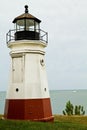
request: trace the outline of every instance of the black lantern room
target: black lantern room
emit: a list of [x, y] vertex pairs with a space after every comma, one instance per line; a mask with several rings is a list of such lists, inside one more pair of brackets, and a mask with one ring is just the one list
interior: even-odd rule
[[13, 20], [13, 22], [15, 25], [16, 32], [15, 35], [15, 40], [20, 40], [24, 39], [29, 40], [39, 40], [39, 35], [40, 27], [40, 23], [41, 21], [35, 17], [28, 13], [28, 7], [26, 4], [25, 9], [25, 13], [17, 17]]
[[40, 22], [42, 21], [32, 15], [28, 12], [28, 7], [29, 6], [25, 5], [25, 13], [17, 17], [13, 20], [13, 22], [15, 26], [16, 27], [12, 30], [9, 30], [9, 31], [6, 36], [7, 36], [6, 38], [8, 44], [10, 41], [19, 40], [41, 40], [47, 43], [48, 41], [48, 33], [40, 29]]

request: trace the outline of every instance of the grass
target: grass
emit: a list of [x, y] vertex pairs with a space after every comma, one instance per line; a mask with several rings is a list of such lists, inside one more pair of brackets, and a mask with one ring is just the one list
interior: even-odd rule
[[[0, 130], [87, 130], [87, 116], [63, 116], [55, 115], [55, 121], [52, 123], [37, 122], [23, 121], [5, 120], [0, 120]], [[0, 119], [2, 116], [1, 114]]]

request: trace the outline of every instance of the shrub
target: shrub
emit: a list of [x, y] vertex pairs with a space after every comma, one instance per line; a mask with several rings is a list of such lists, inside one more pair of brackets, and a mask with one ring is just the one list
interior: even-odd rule
[[83, 110], [83, 106], [79, 105], [78, 107], [77, 105], [73, 106], [73, 105], [69, 100], [66, 104], [66, 107], [64, 111], [63, 109], [63, 115], [84, 115], [85, 113], [84, 108]]

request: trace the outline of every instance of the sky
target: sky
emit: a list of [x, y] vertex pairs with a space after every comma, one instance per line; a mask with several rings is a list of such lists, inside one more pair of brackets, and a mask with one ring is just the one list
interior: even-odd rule
[[6, 91], [9, 84], [9, 80], [10, 60], [10, 54], [9, 56], [10, 49], [7, 47], [6, 42], [6, 34], [10, 29], [14, 29], [14, 25], [12, 22], [14, 18], [24, 13], [24, 5], [28, 5], [29, 7], [29, 13], [30, 13], [41, 20], [41, 29], [42, 29], [48, 32], [48, 39], [49, 37], [47, 49], [45, 49], [46, 53], [45, 58], [47, 75], [49, 88], [51, 90], [56, 89], [60, 90], [71, 89], [87, 89], [87, 0], [45, 0], [47, 1], [39, 0], [13, 0], [15, 1], [9, 0], [2, 0], [4, 1], [0, 1], [0, 78], [0, 91]]

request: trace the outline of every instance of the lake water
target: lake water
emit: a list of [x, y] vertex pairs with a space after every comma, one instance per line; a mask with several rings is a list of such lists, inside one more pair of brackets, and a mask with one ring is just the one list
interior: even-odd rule
[[[70, 100], [73, 105], [80, 105], [84, 106], [84, 109], [87, 116], [87, 90], [51, 90], [50, 92], [51, 102], [53, 114], [62, 114], [62, 112], [65, 108], [66, 102]], [[3, 114], [4, 113], [4, 109], [6, 94], [6, 92], [0, 92], [0, 114]]]

